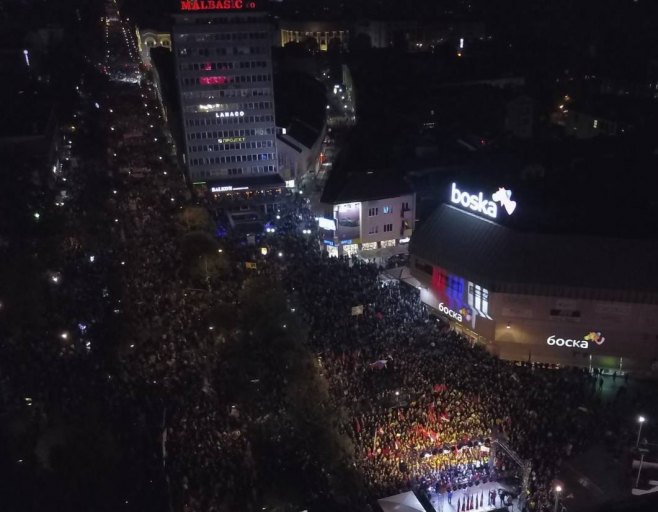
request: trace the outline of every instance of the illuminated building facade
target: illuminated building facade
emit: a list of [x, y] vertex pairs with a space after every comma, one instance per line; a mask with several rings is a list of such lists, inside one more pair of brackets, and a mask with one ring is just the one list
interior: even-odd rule
[[[655, 271], [655, 262], [658, 257], [658, 241], [642, 239], [623, 239], [521, 231], [499, 224], [515, 213], [513, 194], [506, 204], [513, 213], [499, 208], [494, 218], [483, 209], [477, 210], [474, 203], [455, 202], [450, 194], [452, 205], [442, 205], [415, 231], [409, 246], [411, 275], [417, 280], [421, 299], [434, 313], [472, 341], [482, 343], [489, 351], [502, 359], [604, 369], [620, 372], [658, 372], [658, 275]], [[471, 197], [488, 196], [482, 193]]]
[[236, 1], [229, 8], [212, 9], [213, 2], [181, 2], [182, 13], [175, 15], [173, 42], [186, 148], [186, 162], [192, 182], [210, 183], [219, 190], [257, 179], [277, 174], [277, 159], [271, 50], [272, 42], [272, 28], [265, 13], [258, 11], [253, 2]]
[[333, 43], [339, 49], [346, 49], [348, 45], [350, 33], [348, 24], [340, 22], [318, 21], [299, 21], [287, 20], [280, 22], [279, 32], [280, 34], [280, 45], [283, 46], [291, 42], [302, 43], [309, 39], [313, 39], [317, 42], [319, 51], [327, 51]]
[[360, 254], [366, 258], [389, 257], [395, 254], [404, 253], [415, 226], [415, 193], [404, 179], [394, 174], [370, 171], [352, 174], [335, 180], [336, 190], [331, 190], [334, 184], [328, 184], [321, 202], [328, 206], [325, 217], [332, 218], [333, 227], [322, 232], [324, 248], [330, 256], [348, 255], [352, 256]]

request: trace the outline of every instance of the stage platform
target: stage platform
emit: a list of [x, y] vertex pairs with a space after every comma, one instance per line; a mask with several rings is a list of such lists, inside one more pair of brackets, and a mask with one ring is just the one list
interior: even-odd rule
[[[430, 492], [430, 501], [436, 512], [462, 512], [464, 502], [472, 496], [474, 501], [476, 496], [478, 506], [483, 493], [483, 507], [475, 506], [472, 508], [466, 508], [467, 511], [487, 512], [501, 509], [515, 512], [519, 511], [518, 500], [513, 500], [513, 505], [506, 507], [502, 505], [497, 491], [495, 505], [488, 505], [488, 492], [492, 489], [498, 490], [502, 488], [507, 491], [511, 490], [509, 486], [496, 482], [489, 482], [456, 491], [452, 493], [451, 503], [448, 503], [448, 493], [438, 494], [434, 492]], [[459, 502], [459, 509], [457, 508]]]

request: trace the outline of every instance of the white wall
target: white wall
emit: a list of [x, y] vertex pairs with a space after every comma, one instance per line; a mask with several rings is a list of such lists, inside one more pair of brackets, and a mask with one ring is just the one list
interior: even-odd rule
[[[587, 367], [591, 354], [593, 365], [611, 368], [619, 367], [619, 357], [623, 358], [622, 367], [628, 369], [640, 369], [649, 367], [653, 359], [658, 359], [658, 305], [627, 303], [539, 296], [493, 293], [491, 300], [491, 316], [496, 320], [495, 343], [501, 356], [506, 358], [527, 360], [531, 353], [533, 359]], [[591, 331], [600, 332], [606, 340], [601, 344], [589, 343], [587, 349], [581, 348], [560, 347], [548, 344], [547, 339], [554, 334], [557, 338], [582, 340]], [[572, 316], [570, 312], [578, 312], [580, 316]]]
[[[362, 203], [361, 216], [361, 239], [362, 243], [376, 242], [395, 239], [396, 240], [410, 236], [410, 232], [403, 232], [401, 229], [403, 221], [407, 221], [410, 227], [409, 231], [413, 230], [415, 214], [415, 198], [414, 194], [411, 194], [402, 196], [374, 201], [367, 201]], [[402, 206], [404, 202], [408, 203], [410, 210], [401, 215], [402, 210]], [[369, 216], [369, 210], [372, 208], [378, 208], [378, 214], [374, 216]], [[392, 223], [392, 231], [388, 232], [384, 232], [384, 225]], [[392, 207], [392, 212], [387, 214], [384, 213], [384, 206]], [[371, 228], [377, 228], [377, 233], [370, 233]]]

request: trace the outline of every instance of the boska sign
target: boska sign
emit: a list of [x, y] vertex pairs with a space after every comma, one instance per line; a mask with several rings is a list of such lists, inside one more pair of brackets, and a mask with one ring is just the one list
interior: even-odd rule
[[498, 207], [496, 203], [499, 203], [506, 210], [509, 216], [516, 210], [517, 203], [511, 199], [512, 192], [502, 187], [488, 197], [482, 192], [478, 194], [472, 194], [466, 191], [461, 191], [453, 181], [452, 185], [450, 199], [453, 204], [457, 204], [461, 206], [494, 219], [498, 216]]
[[463, 320], [463, 316], [459, 313], [453, 310], [446, 306], [442, 303], [440, 303], [438, 307], [439, 311], [448, 316], [458, 321], [458, 322], [462, 322]]
[[256, 2], [249, 0], [181, 0], [181, 11], [195, 11], [218, 10], [233, 10], [256, 9]]
[[562, 347], [574, 348], [589, 349], [589, 342], [586, 340], [566, 339], [562, 338], [556, 338], [556, 335], [552, 335], [546, 339], [548, 345]]

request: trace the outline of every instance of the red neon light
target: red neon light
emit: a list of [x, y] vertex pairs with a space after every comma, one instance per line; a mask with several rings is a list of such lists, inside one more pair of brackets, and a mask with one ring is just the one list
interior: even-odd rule
[[251, 10], [256, 9], [256, 1], [234, 0], [181, 0], [181, 11], [195, 11], [218, 10], [240, 10], [249, 9]]
[[210, 71], [212, 68], [211, 63], [205, 63], [203, 67], [204, 70], [206, 71]]
[[200, 77], [198, 82], [202, 85], [215, 85], [217, 84], [222, 85], [227, 83], [230, 81], [229, 77], [223, 76], [208, 76], [206, 77]]

